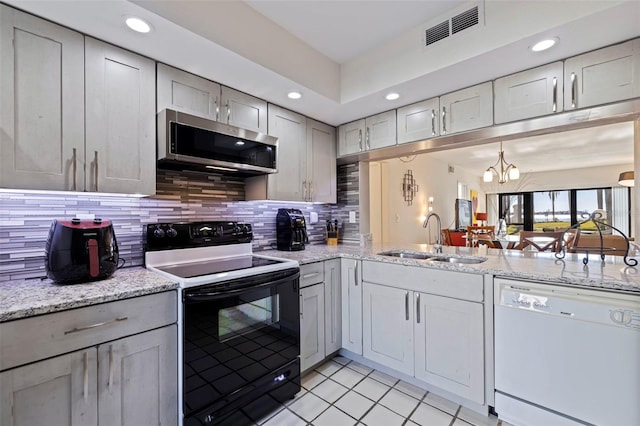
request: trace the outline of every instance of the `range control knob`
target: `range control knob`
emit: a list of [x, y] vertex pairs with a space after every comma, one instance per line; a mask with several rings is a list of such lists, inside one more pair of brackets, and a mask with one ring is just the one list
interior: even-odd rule
[[177, 231], [173, 228], [169, 228], [168, 230], [167, 228], [166, 234], [169, 238], [173, 238], [177, 236]]
[[159, 238], [163, 238], [165, 235], [165, 231], [159, 228], [156, 228], [153, 233], [154, 237]]
[[237, 225], [235, 227], [234, 225], [233, 232], [235, 234], [240, 234], [241, 230], [241, 227]]
[[243, 226], [242, 227], [242, 232], [243, 234], [247, 234], [251, 232], [251, 230], [250, 226], [246, 225], [245, 225]]

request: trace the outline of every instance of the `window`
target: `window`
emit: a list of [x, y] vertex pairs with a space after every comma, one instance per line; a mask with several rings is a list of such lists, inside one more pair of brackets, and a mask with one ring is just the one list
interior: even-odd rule
[[[595, 188], [591, 189], [580, 189], [499, 194], [499, 207], [500, 217], [506, 220], [509, 234], [518, 234], [521, 230], [534, 231], [540, 231], [560, 229], [564, 229], [586, 220], [584, 215], [590, 214], [597, 210], [602, 214], [602, 221], [616, 227], [628, 235], [630, 231], [630, 188], [623, 188]], [[597, 230], [594, 222], [588, 221], [580, 225], [581, 230], [585, 232], [593, 232]], [[603, 228], [602, 233], [611, 233], [611, 228]]]

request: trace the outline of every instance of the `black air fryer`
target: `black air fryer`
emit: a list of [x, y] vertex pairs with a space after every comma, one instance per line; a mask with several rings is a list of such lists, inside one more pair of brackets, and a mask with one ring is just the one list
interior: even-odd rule
[[305, 249], [305, 245], [309, 242], [306, 229], [306, 224], [305, 219], [301, 210], [295, 209], [279, 209], [276, 218], [277, 250], [296, 251]]
[[110, 277], [117, 268], [119, 257], [117, 242], [111, 221], [98, 219], [92, 220], [75, 219], [69, 220], [54, 220], [51, 226], [45, 249], [45, 267], [48, 277], [52, 280], [59, 283], [76, 283], [100, 280]]

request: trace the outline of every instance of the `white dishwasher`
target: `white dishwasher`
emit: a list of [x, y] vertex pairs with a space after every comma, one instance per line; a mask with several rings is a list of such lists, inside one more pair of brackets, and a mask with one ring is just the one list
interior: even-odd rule
[[495, 410], [500, 418], [513, 424], [535, 426], [586, 424], [621, 426], [640, 426], [640, 295], [609, 292], [496, 278], [494, 282], [495, 331]]

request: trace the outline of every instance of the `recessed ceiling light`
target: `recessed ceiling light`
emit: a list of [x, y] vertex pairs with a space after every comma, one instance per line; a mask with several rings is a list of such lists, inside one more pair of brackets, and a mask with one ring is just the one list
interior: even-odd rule
[[545, 50], [550, 48], [555, 45], [558, 40], [556, 39], [558, 38], [549, 38], [551, 39], [546, 39], [538, 42], [533, 45], [530, 49], [535, 52], [537, 52]]
[[386, 98], [388, 100], [396, 100], [401, 96], [397, 93], [394, 92], [386, 94]]
[[150, 32], [151, 28], [150, 24], [139, 18], [135, 17], [128, 17], [125, 22], [128, 27], [133, 30], [137, 32], [143, 33], [147, 33]]
[[287, 96], [291, 99], [299, 99], [303, 96], [302, 95], [300, 92], [292, 91], [293, 92], [289, 92]]

